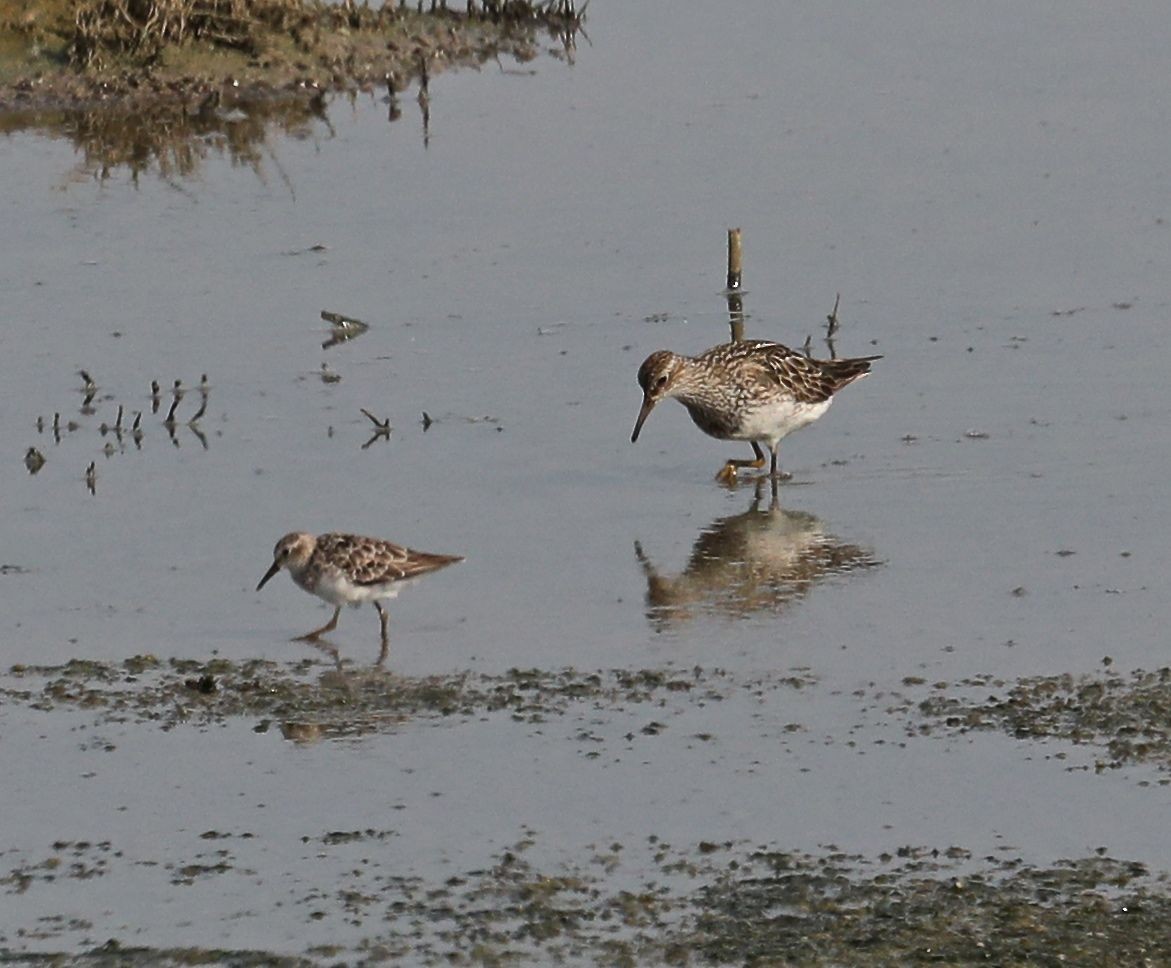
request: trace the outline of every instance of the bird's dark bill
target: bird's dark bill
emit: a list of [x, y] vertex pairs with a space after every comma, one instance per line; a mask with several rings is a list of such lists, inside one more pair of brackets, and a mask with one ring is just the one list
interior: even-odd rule
[[275, 560], [257, 586], [256, 590], [259, 591], [273, 576], [277, 574], [280, 569], [280, 566]]
[[636, 442], [640, 434], [643, 425], [650, 412], [653, 410], [656, 402], [647, 395], [644, 400], [636, 421], [631, 438], [631, 442]]

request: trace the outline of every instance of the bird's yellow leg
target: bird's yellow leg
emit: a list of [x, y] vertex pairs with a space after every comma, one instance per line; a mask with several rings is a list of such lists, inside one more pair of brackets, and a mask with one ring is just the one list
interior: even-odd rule
[[332, 631], [336, 628], [339, 616], [342, 608], [339, 606], [335, 608], [334, 615], [328, 623], [320, 628], [300, 636], [295, 637], [292, 641], [302, 641], [315, 642], [323, 634]]
[[743, 468], [762, 469], [765, 465], [765, 457], [764, 453], [755, 441], [751, 442], [756, 458], [752, 460], [729, 459], [716, 477], [717, 481], [727, 484], [734, 483], [737, 479], [738, 469]]

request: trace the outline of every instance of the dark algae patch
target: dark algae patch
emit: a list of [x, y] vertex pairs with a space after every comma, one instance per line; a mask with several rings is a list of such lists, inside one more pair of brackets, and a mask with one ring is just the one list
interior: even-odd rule
[[684, 671], [614, 669], [601, 671], [514, 669], [500, 675], [462, 673], [416, 678], [401, 677], [380, 668], [351, 670], [312, 660], [296, 662], [160, 659], [142, 654], [115, 664], [76, 659], [59, 666], [14, 666], [0, 683], [0, 703], [19, 703], [46, 712], [59, 709], [92, 710], [99, 722], [154, 723], [167, 730], [183, 725], [211, 726], [239, 716], [256, 720], [255, 730], [262, 732], [278, 724], [286, 738], [303, 741], [360, 735], [392, 729], [408, 719], [502, 714], [520, 722], [539, 723], [579, 705], [607, 708], [637, 704], [661, 704], [676, 695], [691, 703], [717, 702], [736, 690], [756, 694], [769, 690], [799, 688], [814, 681], [800, 671], [768, 678], [736, 679], [723, 670], [696, 668]]
[[936, 694], [918, 703], [917, 710], [922, 719], [918, 732], [996, 730], [1019, 739], [1054, 739], [1101, 748], [1105, 753], [1095, 761], [1096, 770], [1115, 769], [1134, 764], [1151, 764], [1163, 770], [1171, 769], [1171, 669], [1165, 667], [1152, 671], [1137, 670], [1127, 674], [1109, 672], [1078, 676], [1068, 674], [1026, 678], [1010, 683], [987, 676], [957, 682], [954, 694], [941, 684]]
[[1107, 964], [1153, 966], [1171, 964], [1171, 899], [1164, 881], [1153, 878], [1143, 866], [1100, 855], [1031, 868], [1015, 860], [973, 859], [965, 850], [907, 847], [873, 858], [827, 850], [819, 855], [707, 842], [676, 848], [651, 835], [644, 843], [588, 845], [580, 863], [544, 864], [533, 857], [543, 849], [535, 832], [497, 854], [489, 865], [432, 881], [394, 871], [378, 862], [381, 832], [321, 838], [323, 852], [355, 850], [368, 860], [306, 897], [306, 918], [327, 925], [343, 922], [360, 933], [361, 942], [306, 951], [304, 957], [248, 951], [130, 948], [115, 940], [83, 953], [31, 955], [0, 949], [0, 963], [109, 965], [160, 964], [282, 965], [391, 962], [401, 958], [420, 965], [614, 965], [876, 966], [909, 965], [1085, 966]]
[[11, 952], [0, 949], [0, 964], [56, 967], [61, 966], [82, 966], [86, 968], [176, 968], [205, 965], [227, 968], [311, 968], [321, 963], [313, 959], [285, 956], [267, 952], [203, 948], [184, 948], [162, 949], [124, 945], [112, 940], [100, 946], [85, 952], [27, 954]]
[[[292, 835], [322, 876], [292, 880], [280, 903], [302, 922], [329, 929], [330, 947], [275, 952], [129, 946], [136, 939], [55, 914], [38, 922], [36, 941], [42, 951], [79, 934], [92, 940], [69, 952], [28, 954], [20, 937], [0, 938], [0, 964], [303, 964], [536, 965], [950, 966], [1171, 965], [1171, 894], [1166, 875], [1105, 851], [1036, 865], [1015, 857], [1009, 848], [981, 857], [962, 846], [892, 845], [888, 853], [867, 856], [824, 845], [813, 852], [720, 837], [716, 829], [675, 844], [657, 834], [567, 846], [517, 820], [520, 840], [424, 875], [401, 863], [402, 832], [393, 803], [372, 826], [317, 826]], [[738, 695], [778, 702], [818, 682], [804, 670], [745, 678], [718, 668], [512, 670], [409, 678], [376, 667], [359, 669], [322, 661], [165, 660], [139, 654], [118, 662], [73, 661], [55, 666], [16, 666], [0, 679], [0, 703], [164, 729], [209, 729], [239, 718], [297, 742], [345, 739], [453, 717], [478, 724], [489, 717], [525, 726], [575, 714], [591, 723], [633, 709], [649, 734], [671, 729], [673, 706], [716, 704]], [[1135, 746], [1158, 742], [1170, 672], [1039, 677], [1008, 684], [984, 677], [949, 686], [908, 676], [888, 708], [918, 718], [916, 733], [996, 728], [1027, 739], [1054, 737], [1106, 746], [1123, 736], [1125, 762], [1153, 759]], [[247, 880], [263, 895], [269, 880], [265, 864], [290, 833], [223, 825], [184, 832], [173, 857], [156, 859], [116, 842], [61, 838], [0, 857], [0, 895], [43, 895], [74, 881], [105, 883], [146, 864], [179, 891]]]
[[770, 851], [754, 853], [693, 898], [693, 914], [674, 951], [695, 954], [703, 963], [758, 965], [1020, 965], [1167, 964], [1171, 956], [1171, 935], [1164, 929], [1171, 907], [1165, 884], [1152, 885], [1144, 867], [1101, 857], [1062, 862], [1050, 868], [1026, 868], [1009, 861], [948, 875], [950, 863], [934, 851], [904, 850], [886, 864], [869, 864], [861, 858], [836, 855], [821, 858]]
[[[615, 965], [853, 966], [925, 965], [1071, 966], [1171, 964], [1171, 892], [1166, 875], [1106, 851], [1038, 864], [1023, 861], [1008, 848], [980, 857], [961, 845], [892, 845], [888, 853], [867, 856], [824, 845], [809, 853], [780, 844], [721, 839], [717, 829], [671, 843], [650, 824], [648, 835], [567, 846], [517, 819], [520, 840], [424, 874], [400, 862], [404, 831], [392, 804], [380, 806], [376, 825], [322, 825], [293, 832], [223, 823], [184, 832], [169, 857], [142, 856], [141, 847], [106, 840], [91, 842], [72, 834], [0, 855], [0, 895], [45, 897], [76, 882], [111, 883], [129, 871], [154, 870], [175, 891], [248, 882], [261, 898], [272, 885], [266, 864], [291, 838], [322, 876], [289, 879], [280, 903], [300, 923], [325, 928], [330, 946], [276, 951], [131, 947], [141, 937], [82, 923], [55, 908], [35, 925], [37, 954], [20, 949], [34, 937], [0, 937], [0, 964], [222, 964]], [[138, 654], [118, 662], [75, 660], [56, 666], [14, 666], [0, 680], [0, 704], [167, 730], [210, 729], [237, 720], [297, 743], [339, 740], [446, 721], [515, 723], [543, 743], [559, 741], [540, 724], [575, 716], [592, 728], [626, 710], [646, 735], [671, 734], [677, 706], [717, 704], [740, 695], [775, 704], [819, 683], [804, 669], [749, 677], [718, 668], [514, 669], [497, 674], [471, 672], [415, 678], [321, 660], [166, 660]], [[1098, 675], [1033, 677], [1007, 682], [983, 676], [948, 685], [907, 676], [897, 692], [883, 690], [884, 714], [905, 716], [913, 733], [924, 737], [994, 729], [1025, 740], [1059, 739], [1108, 749], [1107, 766], [1150, 762], [1164, 767], [1171, 669], [1117, 675], [1108, 668]], [[79, 936], [89, 939], [72, 950], [51, 951]]]
[[[407, 720], [503, 714], [520, 723], [539, 723], [572, 711], [640, 706], [652, 707], [642, 732], [653, 736], [666, 728], [654, 709], [680, 703], [704, 705], [741, 693], [762, 702], [769, 694], [816, 685], [817, 679], [804, 668], [752, 676], [735, 675], [719, 667], [682, 669], [512, 669], [500, 674], [467, 672], [408, 678], [377, 667], [361, 669], [312, 659], [291, 662], [169, 659], [140, 654], [116, 663], [77, 659], [56, 666], [14, 666], [0, 681], [0, 703], [25, 705], [40, 710], [68, 709], [93, 711], [98, 721], [154, 723], [167, 730], [181, 725], [210, 726], [240, 717], [254, 720], [257, 732], [278, 726], [287, 738], [302, 741], [361, 735], [394, 729]], [[908, 730], [917, 736], [996, 730], [1021, 740], [1060, 740], [1104, 750], [1094, 764], [1098, 771], [1145, 763], [1171, 770], [1171, 668], [1129, 674], [1063, 675], [1027, 678], [1010, 683], [987, 676], [930, 685], [917, 676], [903, 680], [904, 691], [886, 693], [885, 710], [909, 716]], [[918, 689], [932, 691], [925, 699], [915, 699]]]

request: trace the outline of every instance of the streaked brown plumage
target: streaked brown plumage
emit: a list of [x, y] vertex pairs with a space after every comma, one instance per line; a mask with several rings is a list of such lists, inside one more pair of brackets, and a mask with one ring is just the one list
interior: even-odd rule
[[638, 382], [645, 396], [631, 438], [635, 442], [647, 417], [661, 399], [678, 399], [687, 409], [694, 423], [709, 436], [725, 440], [746, 440], [752, 444], [756, 460], [728, 460], [718, 477], [733, 480], [739, 467], [763, 468], [765, 457], [760, 445], [765, 443], [771, 452], [771, 475], [776, 477], [779, 442], [787, 435], [813, 422], [825, 412], [837, 391], [868, 374], [872, 362], [881, 356], [836, 360], [814, 360], [777, 342], [743, 339], [713, 347], [697, 357], [682, 356], [665, 350], [650, 354], [639, 369]]
[[272, 564], [257, 586], [258, 592], [283, 566], [298, 586], [335, 606], [333, 617], [327, 624], [296, 639], [314, 642], [335, 628], [343, 605], [357, 605], [365, 601], [371, 601], [380, 615], [382, 643], [380, 662], [385, 659], [388, 646], [387, 624], [388, 615], [379, 600], [395, 597], [402, 586], [415, 578], [463, 560], [460, 556], [420, 552], [379, 539], [344, 533], [327, 533], [316, 537], [305, 532], [294, 532], [283, 536], [274, 548]]

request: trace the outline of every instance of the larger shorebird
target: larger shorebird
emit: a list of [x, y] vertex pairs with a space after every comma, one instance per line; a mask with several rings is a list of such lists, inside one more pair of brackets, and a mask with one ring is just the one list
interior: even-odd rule
[[379, 539], [345, 533], [329, 533], [316, 536], [302, 532], [294, 532], [283, 536], [274, 548], [272, 564], [257, 586], [257, 592], [284, 567], [298, 586], [336, 607], [331, 620], [322, 627], [300, 636], [295, 640], [317, 642], [322, 635], [335, 630], [343, 604], [356, 605], [371, 601], [380, 615], [382, 649], [379, 661], [384, 661], [388, 650], [388, 614], [379, 601], [395, 597], [403, 586], [415, 578], [463, 560], [460, 556], [420, 552]]
[[835, 393], [870, 372], [870, 364], [881, 356], [834, 360], [815, 360], [774, 341], [740, 340], [715, 346], [695, 358], [661, 350], [648, 356], [639, 369], [638, 380], [644, 399], [630, 440], [636, 441], [650, 412], [662, 399], [675, 398], [685, 406], [694, 423], [705, 433], [720, 440], [750, 441], [756, 459], [728, 459], [716, 479], [733, 482], [740, 468], [762, 469], [766, 463], [761, 444], [771, 451], [770, 476], [778, 477], [778, 445], [787, 435], [817, 420], [828, 408]]

